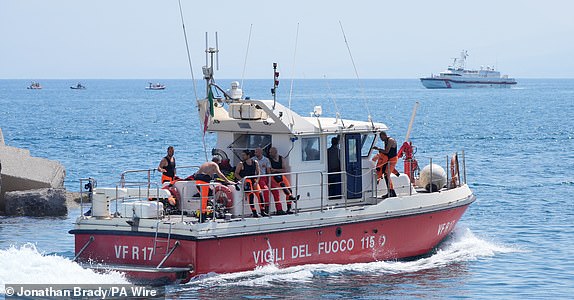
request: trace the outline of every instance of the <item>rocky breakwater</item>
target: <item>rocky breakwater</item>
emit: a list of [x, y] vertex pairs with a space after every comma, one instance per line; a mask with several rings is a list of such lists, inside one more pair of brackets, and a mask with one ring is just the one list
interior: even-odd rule
[[61, 216], [67, 214], [66, 197], [66, 192], [64, 188], [65, 169], [63, 165], [56, 161], [31, 156], [29, 150], [9, 146], [5, 145], [1, 130], [0, 128], [0, 214], [22, 216]]

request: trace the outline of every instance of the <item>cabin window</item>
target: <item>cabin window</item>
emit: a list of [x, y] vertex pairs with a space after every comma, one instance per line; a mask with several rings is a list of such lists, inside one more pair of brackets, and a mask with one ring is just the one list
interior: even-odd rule
[[249, 150], [253, 151], [255, 149], [259, 147], [263, 149], [266, 153], [271, 145], [271, 135], [255, 134], [234, 134], [235, 139], [234, 142], [229, 145], [229, 147], [233, 152], [237, 159], [241, 158], [240, 153], [245, 150]]
[[305, 161], [316, 161], [320, 160], [320, 142], [319, 137], [306, 137], [308, 138], [303, 138], [301, 139], [302, 143], [302, 160]]
[[348, 146], [348, 162], [351, 163], [357, 163], [358, 159], [357, 158], [357, 147], [356, 142], [357, 144], [357, 139], [351, 138], [347, 140]]
[[370, 151], [375, 141], [375, 134], [363, 134], [362, 136], [361, 155], [363, 157], [368, 157], [370, 153]]
[[235, 139], [233, 143], [228, 147], [233, 149], [252, 150], [259, 147], [264, 148], [268, 147], [271, 143], [271, 135], [255, 134], [239, 134], [235, 135]]

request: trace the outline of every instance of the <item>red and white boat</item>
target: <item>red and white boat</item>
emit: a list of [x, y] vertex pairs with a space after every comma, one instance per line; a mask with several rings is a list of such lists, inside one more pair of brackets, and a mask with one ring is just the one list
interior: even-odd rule
[[[94, 179], [84, 179], [92, 200], [91, 216], [79, 216], [71, 233], [75, 236], [75, 259], [91, 268], [121, 270], [136, 281], [171, 282], [186, 282], [200, 274], [244, 271], [270, 264], [285, 267], [305, 264], [328, 263], [340, 264], [400, 259], [428, 254], [451, 232], [475, 197], [467, 185], [463, 152], [460, 167], [454, 155], [445, 168], [431, 162], [417, 175], [411, 144], [405, 141], [401, 152], [406, 155], [404, 173], [392, 176], [396, 197], [387, 197], [385, 180], [377, 180], [375, 166], [371, 159], [379, 132], [387, 130], [387, 126], [381, 123], [322, 117], [320, 107], [315, 107], [314, 116], [304, 117], [273, 100], [244, 99], [236, 82], [226, 92], [214, 83], [212, 66], [204, 68], [208, 96], [198, 102], [200, 119], [205, 121], [205, 129], [217, 135], [215, 154], [228, 159], [231, 165], [239, 163], [238, 153], [245, 149], [266, 148], [272, 144], [289, 161], [290, 172], [284, 174], [290, 179], [292, 191], [300, 197], [293, 205], [295, 214], [274, 215], [275, 205], [271, 204], [270, 216], [254, 218], [241, 184], [238, 189], [225, 187], [215, 182], [206, 183], [192, 180], [174, 182], [171, 192], [149, 178], [153, 170], [128, 171], [123, 173], [117, 186], [108, 188], [96, 187]], [[339, 138], [340, 172], [328, 173], [328, 147], [333, 136]], [[209, 196], [212, 214], [205, 221], [197, 212], [201, 207], [200, 188], [207, 186], [216, 192]], [[164, 207], [165, 200], [175, 196], [178, 201], [178, 215], [166, 213]], [[138, 172], [148, 178], [140, 182], [129, 181], [128, 177], [137, 177]], [[213, 99], [212, 89], [220, 90], [222, 97]], [[285, 194], [281, 193], [281, 207], [286, 211]], [[212, 56], [216, 51], [211, 47], [207, 52]], [[279, 83], [275, 77], [273, 93]]]

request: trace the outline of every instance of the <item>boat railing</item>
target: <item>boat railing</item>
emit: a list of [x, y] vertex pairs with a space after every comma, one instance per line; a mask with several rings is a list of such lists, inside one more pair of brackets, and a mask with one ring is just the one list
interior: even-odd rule
[[[450, 155], [446, 155], [445, 158], [444, 164], [443, 164], [432, 157], [422, 157], [427, 160], [430, 171], [430, 175], [429, 182], [433, 183], [433, 165], [438, 165], [444, 167], [446, 178], [446, 189], [452, 189], [467, 184], [466, 164], [465, 153], [463, 149], [461, 152], [455, 152]], [[444, 187], [438, 187], [439, 190]], [[421, 158], [419, 155], [419, 161]], [[423, 186], [418, 188], [424, 188]]]
[[[292, 202], [295, 211], [299, 211], [301, 201], [317, 200], [318, 206], [304, 205], [303, 210], [318, 210], [323, 211], [332, 207], [345, 207], [370, 204], [375, 204], [384, 199], [384, 194], [379, 194], [378, 182], [385, 178], [379, 178], [375, 167], [365, 169], [361, 174], [353, 175], [345, 171], [329, 172], [316, 170], [247, 176], [240, 181], [242, 206], [241, 212], [243, 216], [248, 215], [245, 210], [248, 199], [250, 193], [256, 193], [260, 203], [255, 199], [253, 205], [258, 206], [262, 201], [265, 207], [281, 203], [281, 196], [278, 200], [273, 196], [273, 192], [280, 193], [287, 188], [291, 188], [291, 193], [294, 197], [301, 196], [298, 200]], [[451, 189], [467, 183], [465, 155], [463, 150], [461, 153], [456, 152], [446, 157], [446, 167], [447, 183], [446, 188]], [[348, 177], [353, 177], [371, 178], [372, 182], [366, 185], [362, 191], [362, 197], [358, 199], [348, 199]], [[267, 188], [254, 191], [244, 190], [246, 179], [267, 178]], [[394, 183], [394, 188], [404, 190], [403, 195], [411, 195], [416, 192], [413, 184], [415, 180], [410, 179], [405, 183]], [[285, 176], [290, 178], [290, 186], [272, 186], [273, 176]], [[340, 185], [340, 194], [329, 195], [329, 188], [333, 185]], [[428, 157], [428, 163], [431, 169], [430, 182], [434, 182], [432, 176], [433, 157]], [[331, 175], [337, 175], [338, 180], [328, 180]], [[309, 191], [314, 191], [314, 196], [309, 196]], [[330, 203], [325, 201], [328, 199], [337, 201]], [[377, 198], [375, 202], [368, 202]], [[453, 180], [453, 173], [456, 177]], [[266, 198], [264, 192], [268, 194]], [[452, 162], [456, 162], [454, 166]]]
[[446, 169], [445, 169], [447, 177], [447, 188], [450, 189], [458, 187], [467, 183], [465, 154], [464, 150], [461, 150], [461, 153], [456, 152], [450, 155], [446, 155]]
[[[137, 174], [142, 175], [142, 174], [146, 175], [147, 179], [147, 181], [150, 185], [152, 182], [152, 174], [156, 174], [154, 173], [157, 172], [157, 168], [152, 168], [148, 169], [130, 170], [125, 171], [120, 174], [120, 186], [123, 188], [127, 184], [132, 183], [134, 182], [126, 181], [126, 175], [131, 174]], [[184, 169], [195, 168], [199, 169], [199, 166], [191, 165], [187, 166], [183, 166], [177, 167], [178, 171], [180, 169]]]
[[[281, 207], [285, 207], [281, 195], [278, 199], [272, 195], [277, 193], [284, 194], [283, 189], [291, 189], [290, 194], [296, 199], [291, 202], [295, 212], [302, 210], [318, 210], [322, 211], [336, 207], [344, 207], [378, 203], [380, 199], [384, 199], [384, 195], [380, 195], [379, 181], [385, 178], [378, 178], [376, 167], [363, 169], [363, 173], [354, 175], [345, 171], [329, 172], [316, 170], [247, 176], [240, 181], [241, 202], [237, 201], [234, 205], [241, 205], [241, 216], [249, 215], [245, 211], [248, 206], [250, 193], [256, 193], [259, 201], [255, 200], [253, 205], [258, 206], [263, 202], [264, 206], [276, 205], [281, 202]], [[120, 180], [116, 187], [116, 213], [118, 209], [118, 204], [126, 200], [137, 199], [151, 199], [160, 195], [161, 183], [151, 181], [156, 169], [141, 169], [139, 170], [128, 170], [121, 173]], [[465, 154], [464, 151], [447, 156], [444, 165], [447, 178], [446, 189], [452, 189], [467, 183]], [[361, 191], [362, 197], [355, 199], [348, 199], [348, 181], [351, 176], [361, 177], [365, 180], [371, 180], [370, 184], [364, 184]], [[92, 199], [92, 191], [96, 186], [97, 182], [92, 178], [81, 178], [80, 183], [80, 205], [83, 212], [84, 199]], [[245, 190], [245, 180], [267, 178], [267, 188], [254, 191]], [[290, 183], [283, 186], [272, 184], [275, 175], [289, 178]], [[404, 190], [403, 195], [411, 195], [414, 190], [410, 184], [416, 180], [409, 180], [408, 187], [393, 185]], [[137, 192], [131, 194], [127, 197], [117, 191], [124, 188], [138, 188]], [[127, 181], [127, 176], [140, 173], [144, 175], [139, 177], [143, 180]], [[212, 182], [204, 184], [196, 183], [199, 189], [203, 186], [208, 186], [213, 192], [215, 185], [220, 183]], [[430, 175], [430, 183], [434, 182], [432, 176], [433, 157], [427, 157], [431, 170]], [[208, 203], [216, 204], [215, 193], [211, 193], [208, 197]], [[330, 189], [334, 184], [341, 187], [333, 194], [329, 195]], [[198, 168], [200, 166], [184, 166], [177, 169]], [[304, 200], [306, 204], [301, 207], [300, 202]], [[181, 208], [182, 220], [184, 216], [184, 210]], [[312, 200], [315, 204], [310, 204]]]
[[[281, 202], [281, 199], [276, 199], [272, 195], [274, 191], [281, 192], [286, 189], [291, 189], [291, 194], [296, 200], [291, 202], [296, 212], [298, 209], [298, 198], [301, 190], [318, 186], [320, 187], [320, 193], [319, 197], [323, 202], [323, 172], [314, 170], [309, 171], [291, 172], [265, 174], [248, 176], [241, 179], [242, 203], [247, 203], [244, 201], [249, 201], [248, 196], [253, 192], [249, 190], [245, 190], [245, 184], [247, 180], [256, 179], [267, 178], [267, 190], [259, 190], [255, 192], [260, 201], [266, 201], [263, 193], [267, 192], [270, 203], [264, 203], [265, 207], [272, 204], [276, 205]], [[289, 185], [273, 187], [271, 183], [273, 181], [275, 176], [289, 177], [294, 184], [289, 183]], [[315, 178], [319, 178], [319, 183], [308, 183], [306, 184], [300, 183], [301, 176], [311, 176], [315, 173]], [[245, 205], [242, 209], [242, 214], [245, 215]], [[254, 201], [254, 206], [259, 204]]]
[[[148, 200], [159, 197], [161, 187], [159, 183], [145, 181], [137, 182], [124, 182], [126, 181], [116, 184], [115, 189], [115, 195], [110, 197], [115, 203], [115, 211], [111, 214], [114, 216], [119, 216], [122, 212], [120, 211], [119, 204], [134, 201]], [[97, 187], [97, 181], [93, 178], [79, 178], [80, 186], [80, 210], [84, 215], [84, 201], [88, 202], [92, 204], [91, 211], [94, 207], [94, 191]], [[156, 217], [158, 218], [163, 215], [163, 211], [160, 211], [160, 207], [159, 204], [156, 208]], [[120, 192], [121, 189], [129, 189], [130, 193]], [[86, 216], [90, 216], [92, 214], [87, 212]], [[130, 192], [137, 189], [137, 192]], [[155, 193], [150, 193], [153, 189]], [[141, 210], [139, 213], [141, 216]]]
[[[350, 174], [345, 171], [329, 172], [317, 170], [268, 174], [248, 176], [244, 177], [241, 181], [241, 185], [242, 199], [243, 203], [247, 203], [249, 194], [254, 192], [244, 190], [246, 180], [258, 178], [267, 178], [267, 188], [263, 190], [259, 190], [255, 192], [260, 201], [267, 201], [264, 196], [264, 192], [268, 194], [268, 199], [269, 203], [265, 202], [264, 206], [275, 205], [282, 200], [271, 196], [274, 191], [280, 192], [285, 189], [290, 188], [292, 196], [297, 199], [291, 202], [296, 212], [300, 210], [299, 201], [317, 201], [318, 206], [313, 206], [305, 205], [303, 209], [308, 210], [318, 210], [323, 211], [335, 206], [341, 206], [346, 207], [360, 203], [364, 204], [368, 197], [369, 193], [376, 193], [375, 185], [371, 185], [371, 187], [361, 191], [362, 197], [355, 199], [350, 199], [346, 197], [347, 193], [347, 176], [353, 176], [365, 178], [366, 173], [375, 175], [369, 177], [376, 179], [375, 169], [370, 167], [367, 171], [357, 175]], [[291, 178], [291, 186], [280, 187], [272, 187], [271, 182], [274, 176], [287, 176]], [[340, 185], [339, 194], [329, 195], [329, 188], [335, 185]], [[326, 199], [333, 200], [333, 203], [325, 203]], [[242, 214], [246, 216], [245, 209], [245, 205], [242, 209]], [[258, 203], [253, 204], [258, 206]]]
[[[116, 185], [115, 190], [115, 209], [114, 216], [118, 216], [118, 212], [122, 216], [126, 216], [126, 207], [123, 207], [123, 211], [120, 211], [118, 206], [120, 202], [122, 204], [133, 201], [152, 200], [159, 200], [161, 186], [162, 185], [156, 182], [142, 181], [140, 182], [122, 182]], [[126, 195], [120, 193], [120, 189], [137, 189], [137, 193], [133, 194], [129, 193]], [[160, 210], [161, 206], [157, 204], [156, 209], [156, 218], [160, 218], [163, 216], [164, 210]], [[139, 215], [142, 215], [143, 206], [140, 207]], [[154, 194], [151, 193], [151, 190], [155, 190]]]

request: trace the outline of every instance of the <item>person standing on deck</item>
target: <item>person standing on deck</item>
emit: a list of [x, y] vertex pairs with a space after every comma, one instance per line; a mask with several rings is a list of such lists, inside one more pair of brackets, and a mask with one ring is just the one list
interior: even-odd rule
[[[396, 196], [390, 174], [399, 172], [394, 169], [398, 161], [397, 150], [397, 144], [396, 140], [389, 136], [382, 130], [379, 135], [385, 146], [384, 149], [376, 146], [372, 148], [379, 150], [379, 156], [385, 159], [385, 155], [389, 162], [381, 166], [382, 168], [382, 173], [385, 178], [388, 190], [386, 197], [394, 197]], [[379, 163], [376, 164], [379, 165]]]
[[174, 147], [170, 145], [167, 149], [167, 155], [163, 158], [162, 159], [159, 164], [157, 170], [162, 173], [161, 183], [162, 182], [163, 183], [173, 181], [176, 175], [176, 164], [174, 154]]
[[341, 172], [340, 159], [339, 138], [334, 136], [331, 140], [331, 146], [327, 149], [328, 165], [328, 189], [329, 199], [341, 199], [341, 174], [337, 172]]

